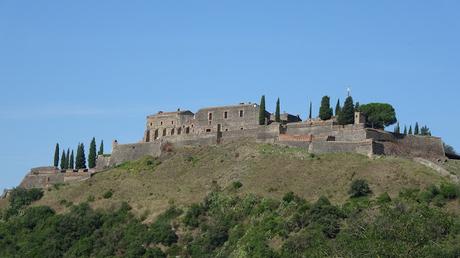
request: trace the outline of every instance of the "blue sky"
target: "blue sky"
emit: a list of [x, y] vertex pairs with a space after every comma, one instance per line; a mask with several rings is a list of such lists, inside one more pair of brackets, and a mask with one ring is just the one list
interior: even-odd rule
[[51, 164], [55, 142], [75, 149], [79, 142], [89, 143], [91, 138], [104, 139], [108, 150], [114, 138], [123, 143], [139, 141], [142, 137], [146, 115], [162, 110], [190, 109], [194, 111], [200, 107], [249, 101], [258, 102], [262, 94], [266, 95], [268, 109], [273, 110], [276, 98], [280, 97], [283, 110], [306, 117], [311, 99], [316, 114], [321, 96], [330, 95], [334, 105], [337, 98], [345, 99], [347, 87], [351, 87], [354, 100], [361, 102], [389, 102], [395, 107], [401, 124], [413, 124], [417, 121], [430, 127], [434, 135], [443, 137], [446, 142], [460, 150], [460, 140], [457, 135], [460, 124], [457, 113], [460, 88], [460, 36], [459, 1], [179, 1], [34, 1], [0, 0], [0, 164], [0, 188], [16, 186], [30, 167]]

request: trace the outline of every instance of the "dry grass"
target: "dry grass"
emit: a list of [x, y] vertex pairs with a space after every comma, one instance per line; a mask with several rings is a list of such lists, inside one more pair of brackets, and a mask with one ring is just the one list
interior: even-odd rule
[[[127, 201], [138, 215], [144, 214], [150, 220], [173, 203], [180, 206], [201, 201], [216, 183], [223, 188], [228, 188], [233, 181], [240, 181], [244, 185], [238, 191], [242, 193], [252, 193], [279, 198], [287, 192], [292, 191], [305, 198], [312, 201], [324, 194], [335, 202], [344, 202], [348, 197], [347, 192], [352, 179], [362, 178], [367, 180], [375, 196], [387, 191], [393, 197], [403, 188], [414, 187], [424, 187], [432, 183], [437, 184], [444, 180], [430, 169], [409, 160], [391, 157], [384, 157], [372, 159], [356, 154], [340, 154], [310, 155], [303, 149], [248, 142], [240, 142], [214, 146], [181, 148], [159, 159], [145, 158], [135, 162], [129, 162], [121, 166], [96, 174], [89, 180], [75, 184], [62, 186], [59, 190], [54, 189], [46, 192], [44, 198], [37, 203], [48, 205], [59, 211], [65, 210], [62, 200], [78, 203], [88, 200], [92, 196], [95, 200], [91, 203], [94, 208], [110, 209], [120, 204], [121, 201]], [[114, 195], [108, 199], [103, 198], [103, 194], [111, 189]]]
[[449, 160], [443, 164], [443, 167], [451, 173], [451, 174], [456, 175], [460, 178], [460, 160]]

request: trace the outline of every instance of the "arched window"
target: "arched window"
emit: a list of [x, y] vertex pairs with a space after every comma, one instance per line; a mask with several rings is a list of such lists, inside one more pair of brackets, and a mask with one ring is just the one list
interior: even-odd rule
[[190, 133], [190, 128], [188, 127], [187, 126], [185, 131], [187, 135], [188, 134]]
[[180, 135], [182, 130], [182, 129], [180, 126], [177, 130], [177, 134]]
[[171, 134], [169, 135], [174, 135], [175, 131], [174, 129], [175, 128], [171, 129]]
[[165, 129], [167, 128], [163, 129], [163, 136], [166, 136], [167, 130]]

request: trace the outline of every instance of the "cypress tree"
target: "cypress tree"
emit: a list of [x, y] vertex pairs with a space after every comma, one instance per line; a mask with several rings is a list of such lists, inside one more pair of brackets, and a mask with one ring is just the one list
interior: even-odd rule
[[87, 167], [86, 164], [86, 157], [84, 148], [84, 144], [82, 142], [80, 146], [81, 150], [81, 168], [85, 169]]
[[394, 129], [394, 133], [399, 134], [400, 134], [400, 126], [398, 121], [397, 124]]
[[312, 103], [310, 100], [309, 113], [309, 118], [311, 121], [312, 117]]
[[70, 167], [70, 149], [68, 148], [66, 155], [66, 169], [69, 169]]
[[354, 104], [353, 100], [351, 96], [348, 96], [345, 101], [344, 104], [343, 108], [339, 112], [338, 120], [339, 124], [343, 125], [352, 124], [354, 123], [354, 110], [355, 112]]
[[414, 130], [414, 135], [419, 135], [420, 131], [419, 133], [419, 126], [418, 122], [416, 122]]
[[275, 122], [279, 122], [277, 123], [281, 122], [280, 113], [280, 101], [278, 97], [276, 104], [275, 117]]
[[66, 159], [66, 154], [64, 150], [62, 150], [60, 165], [61, 169], [66, 169], [67, 162]]
[[266, 110], [265, 101], [265, 95], [262, 95], [259, 108], [259, 125], [264, 125], [265, 123], [265, 118], [266, 118], [265, 114]]
[[72, 169], [73, 169], [75, 168], [74, 163], [74, 152], [72, 149], [71, 154], [69, 160], [69, 167], [67, 168]]
[[75, 161], [75, 168], [78, 169], [82, 169], [86, 168], [86, 160], [84, 151], [84, 147], [83, 143], [80, 143], [77, 148], [77, 151]]
[[104, 144], [102, 139], [101, 141], [98, 153], [98, 155], [103, 155], [104, 153]]
[[97, 156], [96, 151], [96, 142], [94, 136], [91, 141], [89, 150], [88, 159], [88, 164], [89, 168], [94, 168], [96, 165], [96, 160]]
[[358, 102], [356, 102], [355, 107], [355, 111], [359, 112], [360, 103]]
[[412, 126], [410, 126], [409, 129], [408, 134], [412, 135]]
[[330, 100], [329, 96], [323, 96], [319, 112], [319, 116], [321, 120], [327, 120], [331, 119], [332, 115], [332, 109], [330, 106]]
[[404, 135], [407, 135], [408, 131], [407, 132], [407, 127], [405, 124], [404, 129]]
[[340, 112], [341, 112], [340, 99], [338, 99], [337, 102], [335, 109], [335, 116], [339, 116]]
[[60, 144], [56, 143], [54, 157], [54, 164], [53, 162], [54, 167], [58, 167], [59, 165], [59, 145]]

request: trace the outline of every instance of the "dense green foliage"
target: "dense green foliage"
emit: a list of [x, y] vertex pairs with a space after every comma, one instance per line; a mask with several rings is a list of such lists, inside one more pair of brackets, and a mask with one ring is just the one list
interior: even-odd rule
[[309, 115], [308, 117], [311, 121], [312, 117], [312, 103], [310, 100], [309, 111]]
[[394, 108], [390, 104], [382, 103], [368, 103], [370, 104], [361, 105], [359, 108], [360, 112], [364, 113], [366, 116], [368, 125], [374, 128], [382, 129], [387, 126], [389, 126], [397, 122], [396, 115]]
[[327, 120], [332, 118], [333, 112], [332, 108], [330, 106], [330, 97], [328, 96], [323, 96], [322, 101], [321, 99], [321, 104], [319, 112], [319, 118], [322, 120]]
[[83, 143], [80, 143], [77, 148], [77, 151], [75, 161], [75, 168], [78, 169], [85, 169], [86, 167], [86, 155], [85, 157], [84, 147]]
[[265, 116], [266, 108], [265, 99], [265, 95], [262, 95], [260, 102], [259, 111], [259, 125], [264, 125], [266, 122], [266, 114]]
[[67, 160], [66, 153], [63, 149], [62, 151], [60, 163], [60, 168], [62, 169], [66, 169], [67, 167]]
[[104, 153], [104, 143], [102, 139], [99, 147], [98, 155], [103, 155]]
[[88, 156], [88, 167], [90, 168], [94, 168], [96, 165], [96, 159], [97, 155], [96, 150], [96, 141], [94, 137], [93, 137], [90, 143], [90, 146]]
[[348, 96], [345, 101], [343, 107], [339, 113], [337, 119], [339, 124], [343, 125], [352, 124], [354, 123], [354, 117], [355, 109], [353, 100], [351, 96]]
[[356, 179], [358, 180], [353, 180], [350, 188], [349, 193], [351, 196], [352, 197], [357, 197], [366, 196], [371, 193], [371, 190], [367, 182], [368, 181], [366, 181], [362, 179]]
[[59, 165], [59, 145], [60, 144], [56, 143], [54, 155], [54, 159], [53, 163], [54, 167], [58, 167]]
[[395, 127], [394, 129], [394, 133], [399, 134], [401, 133], [400, 125], [399, 122], [398, 122]]
[[421, 127], [420, 131], [420, 135], [427, 136], [431, 136], [431, 132], [429, 128], [425, 125], [426, 126]]
[[412, 127], [411, 125], [409, 128], [408, 134], [411, 135], [413, 134]]
[[414, 135], [419, 135], [420, 133], [419, 125], [418, 122], [416, 122], [414, 130]]
[[275, 118], [275, 122], [279, 122], [277, 123], [281, 122], [280, 113], [280, 99], [278, 98], [276, 103]]
[[340, 113], [342, 108], [341, 107], [340, 103], [340, 99], [338, 99], [336, 104], [335, 111], [335, 116], [339, 116]]
[[69, 167], [67, 168], [72, 169], [76, 168], [75, 167], [74, 162], [74, 152], [72, 149], [71, 154], [69, 160]]
[[[386, 192], [375, 199], [367, 197], [352, 198], [341, 206], [332, 204], [326, 197], [321, 197], [311, 204], [291, 191], [280, 200], [259, 197], [251, 194], [239, 195], [234, 193], [234, 187], [224, 191], [215, 189], [202, 202], [191, 205], [184, 214], [177, 207], [172, 207], [157, 217], [153, 223], [147, 225], [131, 213], [129, 205], [124, 202], [119, 208], [108, 211], [93, 210], [85, 203], [70, 207], [68, 212], [57, 214], [50, 208], [41, 206], [23, 208], [37, 197], [29, 191], [20, 190], [12, 195], [11, 206], [20, 207], [23, 211], [0, 220], [0, 257], [203, 257], [398, 257], [458, 257], [460, 253], [460, 218], [448, 213], [441, 207], [449, 201], [458, 203], [459, 185], [445, 183], [439, 186], [431, 186], [424, 190], [408, 189], [391, 199]], [[362, 183], [357, 189], [363, 191]]]

